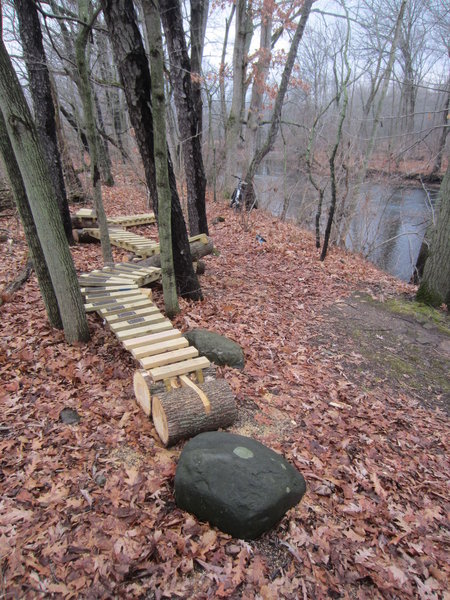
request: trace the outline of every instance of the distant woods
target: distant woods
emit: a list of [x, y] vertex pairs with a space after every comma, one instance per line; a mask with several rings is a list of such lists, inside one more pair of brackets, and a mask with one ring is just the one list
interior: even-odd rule
[[[362, 187], [369, 177], [396, 177], [439, 182], [447, 166], [448, 120], [450, 101], [450, 33], [445, 4], [440, 0], [335, 0], [332, 10], [323, 0], [294, 0], [290, 2], [242, 0], [211, 3], [207, 0], [143, 0], [137, 3], [132, 0], [50, 0], [46, 2], [20, 1], [3, 3], [3, 38], [32, 111], [69, 242], [67, 202], [74, 197], [94, 200], [101, 215], [100, 185], [114, 185], [113, 165], [126, 164], [147, 187], [149, 202], [158, 213], [158, 187], [155, 165], [154, 130], [165, 132], [167, 169], [170, 192], [173, 259], [178, 292], [190, 298], [201, 298], [201, 290], [189, 256], [188, 234], [208, 233], [205, 202], [206, 189], [216, 183], [225, 197], [230, 197], [239, 176], [258, 194], [270, 184], [286, 219], [293, 196], [302, 199], [294, 219], [316, 228], [316, 240], [324, 259], [331, 244], [344, 244]], [[158, 100], [164, 101], [164, 110], [152, 110], [152, 68], [149, 63], [149, 20], [155, 8], [161, 15], [163, 38], [163, 82], [158, 84]], [[105, 261], [110, 259], [106, 232], [103, 239]]]

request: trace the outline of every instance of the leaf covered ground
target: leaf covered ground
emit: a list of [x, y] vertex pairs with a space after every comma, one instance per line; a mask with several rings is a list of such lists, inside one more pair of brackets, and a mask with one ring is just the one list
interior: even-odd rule
[[[219, 253], [205, 258], [206, 273], [200, 278], [206, 300], [195, 304], [181, 301], [182, 312], [174, 322], [181, 328], [205, 327], [232, 338], [245, 349], [245, 370], [219, 369], [236, 394], [240, 416], [232, 431], [253, 437], [285, 455], [304, 475], [308, 486], [306, 497], [271, 531], [253, 543], [233, 539], [175, 507], [172, 480], [183, 444], [164, 450], [150, 422], [136, 406], [132, 386], [134, 361], [95, 315], [88, 315], [93, 340], [85, 345], [66, 346], [62, 333], [48, 327], [35, 276], [1, 307], [0, 370], [1, 423], [0, 428], [0, 542], [1, 572], [0, 589], [4, 598], [237, 598], [252, 599], [361, 598], [448, 598], [448, 422], [443, 412], [423, 407], [418, 398], [385, 384], [369, 388], [352, 377], [348, 365], [361, 359], [357, 346], [340, 357], [328, 349], [326, 338], [317, 344], [317, 331], [327, 331], [326, 309], [359, 289], [380, 301], [412, 290], [355, 256], [333, 248], [324, 264], [319, 262], [311, 234], [256, 210], [246, 232], [224, 202], [208, 203], [210, 232]], [[11, 240], [0, 245], [0, 291], [26, 262], [26, 244], [15, 217], [1, 217], [0, 226], [8, 230]], [[114, 189], [105, 190], [105, 204], [109, 215], [144, 212], [145, 192], [122, 177]], [[78, 272], [101, 267], [101, 252], [97, 245], [79, 245], [72, 250]], [[76, 425], [64, 425], [58, 416], [65, 406], [76, 410], [82, 419]], [[135, 229], [150, 236], [156, 232], [149, 226]], [[115, 250], [116, 261], [126, 258], [125, 252]], [[161, 293], [155, 289], [155, 298], [161, 307]], [[255, 238], [258, 233], [267, 241], [261, 245]], [[226, 220], [212, 224], [219, 214]]]

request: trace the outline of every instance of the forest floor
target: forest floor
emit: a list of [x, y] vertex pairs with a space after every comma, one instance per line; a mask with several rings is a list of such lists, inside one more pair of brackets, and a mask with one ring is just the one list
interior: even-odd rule
[[[444, 409], [448, 400], [448, 315], [444, 312], [417, 313], [409, 301], [415, 289], [383, 273], [356, 255], [332, 248], [324, 264], [319, 261], [312, 234], [258, 211], [252, 213], [247, 231], [225, 202], [208, 203], [210, 233], [218, 252], [205, 258], [206, 271], [201, 280], [205, 300], [195, 304], [183, 300], [175, 324], [184, 330], [201, 326], [227, 336], [243, 346], [247, 362], [243, 371], [219, 368], [236, 395], [240, 418], [230, 430], [254, 437], [282, 454], [303, 473], [308, 491], [300, 504], [289, 511], [278, 526], [252, 543], [234, 539], [176, 508], [173, 495], [173, 479], [182, 443], [168, 450], [162, 446], [153, 427], [134, 402], [132, 383], [134, 361], [95, 314], [88, 315], [92, 338], [88, 344], [67, 346], [61, 333], [48, 327], [35, 276], [1, 306], [0, 386], [0, 467], [0, 596], [6, 598], [237, 598], [266, 600], [308, 598], [448, 598], [449, 421]], [[26, 244], [15, 217], [0, 217], [0, 228], [9, 230], [9, 241], [0, 245], [0, 291], [26, 262]], [[118, 178], [116, 187], [103, 190], [108, 215], [128, 214], [145, 211], [145, 191], [125, 177]], [[71, 250], [79, 273], [102, 266], [98, 245], [77, 245]], [[62, 424], [59, 414], [65, 406], [76, 410], [82, 418], [77, 425]], [[134, 229], [154, 237], [154, 225]], [[162, 309], [161, 293], [156, 286], [153, 297]], [[115, 249], [115, 260], [126, 259], [126, 252]], [[262, 245], [255, 239], [258, 233], [266, 240]]]

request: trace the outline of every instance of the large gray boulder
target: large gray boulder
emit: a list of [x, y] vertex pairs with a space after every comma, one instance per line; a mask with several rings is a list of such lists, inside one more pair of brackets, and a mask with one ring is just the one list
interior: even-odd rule
[[244, 368], [244, 354], [242, 348], [235, 342], [214, 332], [199, 328], [200, 329], [194, 329], [184, 334], [190, 344], [197, 348], [200, 354], [207, 357], [211, 361], [218, 365], [226, 365], [240, 369]]
[[181, 454], [175, 476], [175, 497], [178, 507], [197, 516], [201, 520], [206, 521], [237, 538], [254, 539], [272, 527], [282, 518], [286, 511], [300, 501], [306, 490], [305, 480], [301, 474], [281, 456], [262, 444], [248, 437], [224, 432], [210, 432], [200, 434], [187, 443]]

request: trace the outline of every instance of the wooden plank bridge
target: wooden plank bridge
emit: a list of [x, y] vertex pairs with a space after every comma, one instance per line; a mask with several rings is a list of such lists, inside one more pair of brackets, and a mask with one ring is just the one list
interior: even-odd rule
[[141, 266], [137, 264], [120, 263], [113, 266], [83, 274], [79, 277], [80, 287], [85, 300], [85, 311], [97, 312], [108, 325], [125, 349], [130, 352], [140, 366], [134, 377], [134, 387], [137, 401], [147, 416], [153, 415], [153, 419], [158, 435], [166, 446], [200, 432], [230, 425], [236, 417], [235, 398], [225, 380], [215, 380], [210, 376], [205, 380], [205, 373], [211, 373], [210, 361], [199, 353], [159, 310], [152, 300], [151, 291], [140, 287], [160, 279], [160, 268]]
[[[153, 211], [148, 213], [144, 213], [133, 215], [125, 215], [113, 217], [107, 217], [107, 224], [113, 226], [120, 226], [124, 228], [155, 223], [156, 221]], [[74, 214], [81, 221], [86, 220], [90, 222], [97, 220], [95, 210], [91, 209], [81, 209]]]
[[[160, 253], [160, 245], [155, 241], [140, 235], [115, 227], [109, 227], [109, 236], [111, 245], [125, 249], [137, 255], [139, 257], [146, 258]], [[207, 234], [199, 234], [199, 235], [189, 237], [189, 243], [199, 241], [207, 245], [208, 239]], [[87, 233], [92, 237], [100, 240], [100, 230], [97, 228], [86, 228], [82, 231]]]

